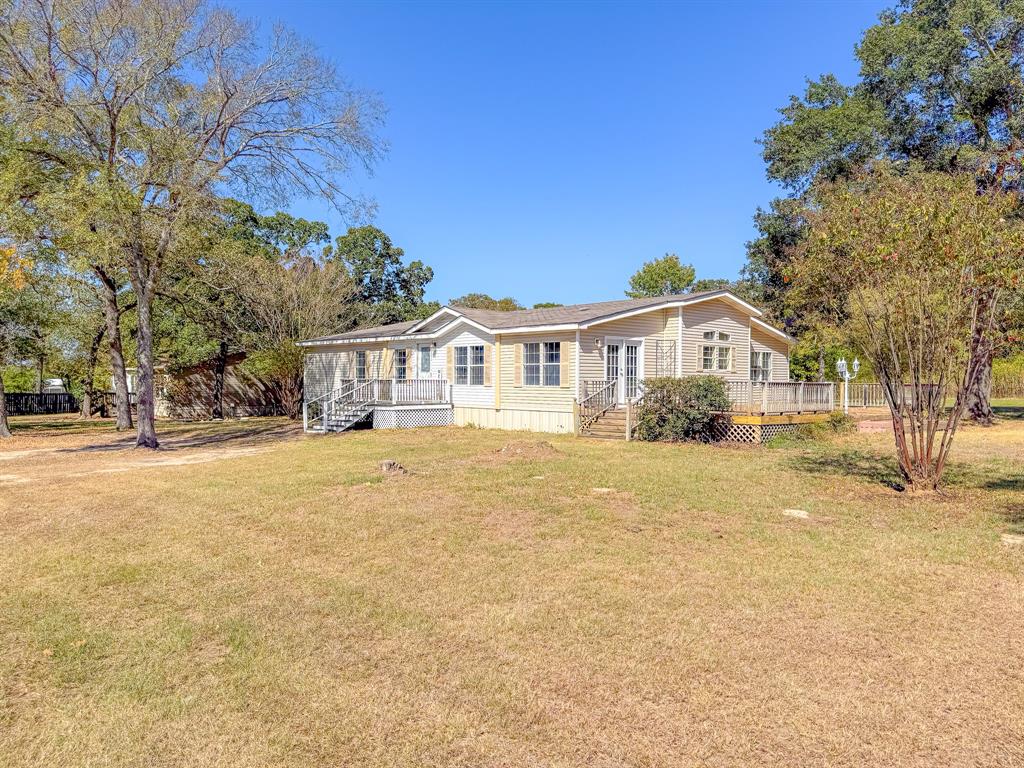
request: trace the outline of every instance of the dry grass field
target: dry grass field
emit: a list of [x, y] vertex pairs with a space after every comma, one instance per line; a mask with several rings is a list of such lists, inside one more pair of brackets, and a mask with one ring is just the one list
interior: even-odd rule
[[[104, 425], [16, 420], [17, 438], [0, 446], [0, 766], [25, 766], [1007, 766], [1024, 764], [1024, 544], [1004, 543], [1003, 534], [1024, 534], [1024, 409], [1009, 409], [999, 427], [963, 431], [946, 494], [916, 499], [890, 489], [896, 475], [884, 435], [854, 435], [764, 448], [611, 443], [463, 428], [305, 437], [281, 420], [258, 420], [212, 425], [163, 425], [167, 449], [153, 455], [133, 451]], [[410, 472], [385, 476], [376, 467], [385, 457], [400, 461]]]

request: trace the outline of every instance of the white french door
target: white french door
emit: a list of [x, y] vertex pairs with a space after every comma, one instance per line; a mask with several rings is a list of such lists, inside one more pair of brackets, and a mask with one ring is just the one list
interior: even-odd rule
[[627, 399], [635, 397], [638, 393], [639, 383], [643, 376], [642, 340], [606, 338], [605, 371], [606, 380], [617, 380], [616, 396], [618, 404], [625, 404]]

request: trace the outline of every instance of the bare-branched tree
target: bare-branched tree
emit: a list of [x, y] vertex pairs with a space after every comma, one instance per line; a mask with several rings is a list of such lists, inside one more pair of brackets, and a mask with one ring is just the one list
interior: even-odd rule
[[39, 165], [62, 167], [61, 182], [45, 191], [43, 202], [65, 230], [77, 225], [94, 233], [108, 248], [107, 258], [124, 267], [137, 303], [138, 446], [155, 448], [153, 306], [166, 261], [186, 220], [210, 207], [215, 196], [229, 188], [242, 196], [280, 203], [296, 195], [323, 197], [352, 212], [360, 205], [340, 184], [355, 164], [370, 168], [383, 150], [376, 136], [383, 112], [376, 99], [345, 87], [333, 67], [285, 27], [275, 27], [263, 44], [254, 25], [197, 0], [13, 0], [0, 19], [0, 118], [14, 134], [16, 147]]

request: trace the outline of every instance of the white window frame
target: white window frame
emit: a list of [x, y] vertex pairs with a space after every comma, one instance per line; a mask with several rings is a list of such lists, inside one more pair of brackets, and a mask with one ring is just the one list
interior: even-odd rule
[[429, 375], [431, 372], [432, 349], [430, 345], [419, 345], [419, 370], [422, 375]]
[[[453, 353], [453, 371], [454, 379], [453, 383], [458, 386], [463, 386], [468, 385], [469, 376], [468, 363], [468, 346], [455, 346]], [[460, 355], [463, 361], [460, 364]]]
[[549, 387], [561, 387], [561, 342], [548, 342], [546, 341], [542, 343], [542, 386]]
[[535, 342], [524, 342], [522, 356], [522, 378], [523, 386], [541, 386], [543, 379], [543, 349], [542, 342], [537, 341]]
[[[460, 345], [454, 347], [453, 372], [455, 380], [454, 384], [460, 386], [484, 386], [484, 371], [485, 349], [483, 344], [477, 345]], [[459, 360], [460, 356], [464, 356], [465, 363], [460, 365]], [[460, 376], [460, 368], [464, 370]]]
[[772, 364], [772, 352], [769, 350], [755, 350], [751, 349], [751, 364], [750, 373], [751, 381], [759, 381], [766, 382], [771, 380]]
[[[364, 350], [357, 350], [355, 353], [354, 378], [361, 381], [367, 379], [367, 352]], [[360, 370], [362, 371], [362, 375], [360, 375]]]
[[[728, 343], [732, 336], [727, 332], [716, 330], [707, 330], [702, 333], [702, 342], [698, 345], [699, 359], [700, 363], [699, 368], [702, 372], [729, 372], [734, 370], [734, 363], [735, 347]], [[711, 349], [711, 367], [707, 366], [707, 350]]]
[[[734, 348], [730, 346], [714, 344], [701, 344], [700, 351], [701, 371], [708, 372], [730, 372], [733, 368], [733, 360]], [[712, 350], [711, 359], [711, 367], [707, 366], [707, 357], [706, 350]], [[724, 351], [725, 357], [724, 362], [722, 354]]]
[[408, 367], [409, 363], [408, 358], [408, 350], [404, 348], [394, 350], [395, 362], [395, 377], [397, 381], [406, 381], [409, 379], [408, 372]]
[[534, 387], [561, 387], [561, 341], [540, 341], [523, 342], [522, 367], [522, 378], [523, 386]]

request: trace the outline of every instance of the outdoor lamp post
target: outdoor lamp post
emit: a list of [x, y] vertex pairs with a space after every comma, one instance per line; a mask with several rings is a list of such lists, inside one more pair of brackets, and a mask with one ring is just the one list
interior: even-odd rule
[[844, 414], [848, 414], [849, 400], [848, 394], [849, 392], [849, 384], [850, 380], [856, 377], [859, 371], [860, 366], [859, 359], [855, 358], [852, 365], [852, 373], [845, 358], [840, 358], [836, 364], [836, 368], [839, 375], [843, 380], [844, 384], [843, 392], [844, 406]]

